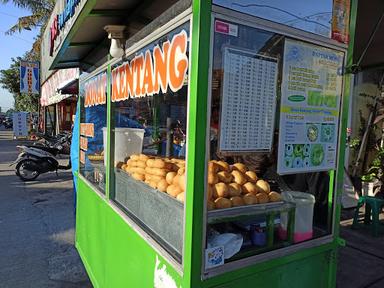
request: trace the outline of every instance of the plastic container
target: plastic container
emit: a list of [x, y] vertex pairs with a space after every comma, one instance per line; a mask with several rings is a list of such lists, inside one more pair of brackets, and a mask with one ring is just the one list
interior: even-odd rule
[[261, 247], [266, 246], [267, 242], [267, 235], [265, 229], [252, 224], [250, 234], [251, 232], [251, 240], [253, 245], [256, 246]]
[[[123, 162], [126, 158], [133, 154], [138, 154], [142, 152], [144, 135], [145, 131], [144, 129], [132, 128], [115, 128], [115, 151], [114, 149], [115, 165], [119, 162]], [[104, 147], [106, 147], [107, 139], [107, 128], [103, 126], [103, 141]], [[106, 152], [104, 155], [104, 165], [107, 166], [106, 159]]]
[[[313, 213], [315, 201], [315, 197], [311, 194], [302, 192], [290, 191], [286, 192], [282, 192], [282, 196], [285, 201], [291, 202], [296, 204], [295, 214], [294, 237], [294, 241], [295, 243], [304, 241], [313, 238]], [[281, 225], [279, 231], [279, 235], [281, 239], [287, 239], [288, 213], [281, 213]]]

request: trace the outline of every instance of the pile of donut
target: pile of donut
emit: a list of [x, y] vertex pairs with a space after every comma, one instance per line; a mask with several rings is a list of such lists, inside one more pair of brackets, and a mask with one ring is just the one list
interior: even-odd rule
[[224, 161], [211, 160], [208, 164], [208, 200], [207, 204], [208, 210], [219, 209], [223, 209], [242, 206], [246, 205], [263, 204], [270, 202], [278, 202], [282, 200], [281, 195], [278, 193], [270, 190], [270, 186], [267, 181], [258, 178], [257, 174], [253, 171], [249, 170], [245, 164], [241, 163], [237, 163], [230, 165]]
[[[243, 163], [237, 163], [230, 165], [224, 161], [211, 160], [208, 164], [208, 190], [207, 204], [208, 210], [220, 209], [273, 202], [278, 202], [282, 200], [281, 195], [278, 193], [270, 190], [270, 186], [267, 181], [258, 178], [257, 174], [253, 171], [249, 170]], [[185, 169], [185, 160], [174, 158], [167, 158], [155, 157], [142, 154], [135, 154], [130, 156], [126, 162], [119, 162], [116, 167], [123, 170], [135, 179], [144, 182], [153, 188], [166, 193], [184, 203], [185, 199], [186, 180]]]
[[165, 158], [149, 156], [144, 154], [135, 154], [130, 156], [126, 162], [119, 162], [116, 167], [125, 171], [133, 178], [144, 182], [153, 188], [166, 193], [184, 203], [185, 195], [185, 160], [174, 158]]

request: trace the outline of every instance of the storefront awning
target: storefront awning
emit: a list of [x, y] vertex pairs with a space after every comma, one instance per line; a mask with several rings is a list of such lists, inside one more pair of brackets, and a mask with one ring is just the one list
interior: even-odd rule
[[42, 84], [41, 89], [41, 97], [40, 102], [41, 106], [47, 106], [58, 103], [63, 100], [72, 96], [75, 94], [78, 94], [78, 90], [79, 68], [71, 68], [69, 69], [61, 69], [56, 71]]
[[353, 61], [355, 71], [378, 68], [384, 68], [384, 55], [383, 51], [384, 43], [384, 1], [380, 0], [371, 0], [369, 1], [358, 1], [356, 24], [355, 30], [356, 28], [354, 47]]
[[[110, 42], [104, 29], [105, 25], [126, 25], [129, 37], [134, 35], [155, 19], [168, 8], [177, 2], [177, 5], [183, 5], [190, 4], [190, 0], [183, 1], [171, 0], [156, 1], [144, 0], [101, 0], [91, 1], [81, 0], [78, 5], [74, 14], [61, 29], [51, 18], [48, 24], [59, 29], [57, 39], [53, 43], [51, 61], [50, 69], [57, 69], [73, 67], [80, 67], [86, 71], [98, 66], [99, 63], [104, 63], [110, 47]], [[47, 28], [44, 34], [46, 40], [52, 30]], [[60, 9], [56, 9], [56, 13], [60, 13]], [[57, 15], [51, 15], [52, 18]]]
[[61, 84], [57, 89], [58, 92], [62, 94], [78, 94], [78, 85], [79, 79], [77, 78], [73, 79], [71, 79], [67, 81], [66, 82]]

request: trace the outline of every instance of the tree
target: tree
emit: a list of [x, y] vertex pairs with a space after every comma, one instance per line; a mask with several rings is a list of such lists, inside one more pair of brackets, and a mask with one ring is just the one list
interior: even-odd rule
[[41, 36], [43, 32], [55, 5], [56, 0], [0, 0], [0, 3], [12, 3], [16, 6], [31, 11], [31, 15], [18, 18], [18, 21], [5, 33], [10, 34], [24, 30], [29, 30], [37, 28], [39, 29], [39, 33], [30, 51], [23, 55], [23, 57], [12, 58], [10, 67], [4, 70], [0, 70], [0, 83], [3, 88], [8, 90], [13, 95], [15, 102], [15, 111], [26, 111], [33, 112], [38, 110], [39, 102], [39, 95], [27, 94], [20, 94], [20, 74], [19, 70], [20, 60], [33, 61], [39, 61], [40, 59]]
[[7, 117], [11, 117], [12, 115], [15, 111], [15, 110], [11, 108], [12, 109], [8, 109], [5, 113], [6, 118]]
[[56, 0], [0, 0], [0, 3], [6, 4], [7, 3], [12, 3], [16, 6], [31, 11], [31, 15], [25, 16], [18, 18], [17, 22], [11, 27], [9, 29], [6, 33], [8, 34], [12, 34], [18, 31], [19, 32], [23, 30], [31, 30], [35, 28], [40, 28], [41, 33], [45, 27], [45, 26], [49, 19], [50, 15], [54, 8]]

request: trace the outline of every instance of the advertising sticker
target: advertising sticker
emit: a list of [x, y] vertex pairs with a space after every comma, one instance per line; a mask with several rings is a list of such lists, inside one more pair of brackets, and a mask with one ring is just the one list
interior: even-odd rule
[[335, 169], [336, 164], [339, 114], [342, 86], [342, 78], [341, 74], [344, 54], [338, 51], [292, 40], [286, 40], [284, 51], [283, 78], [282, 85], [280, 126], [278, 156], [278, 174], [285, 174], [328, 170]]

